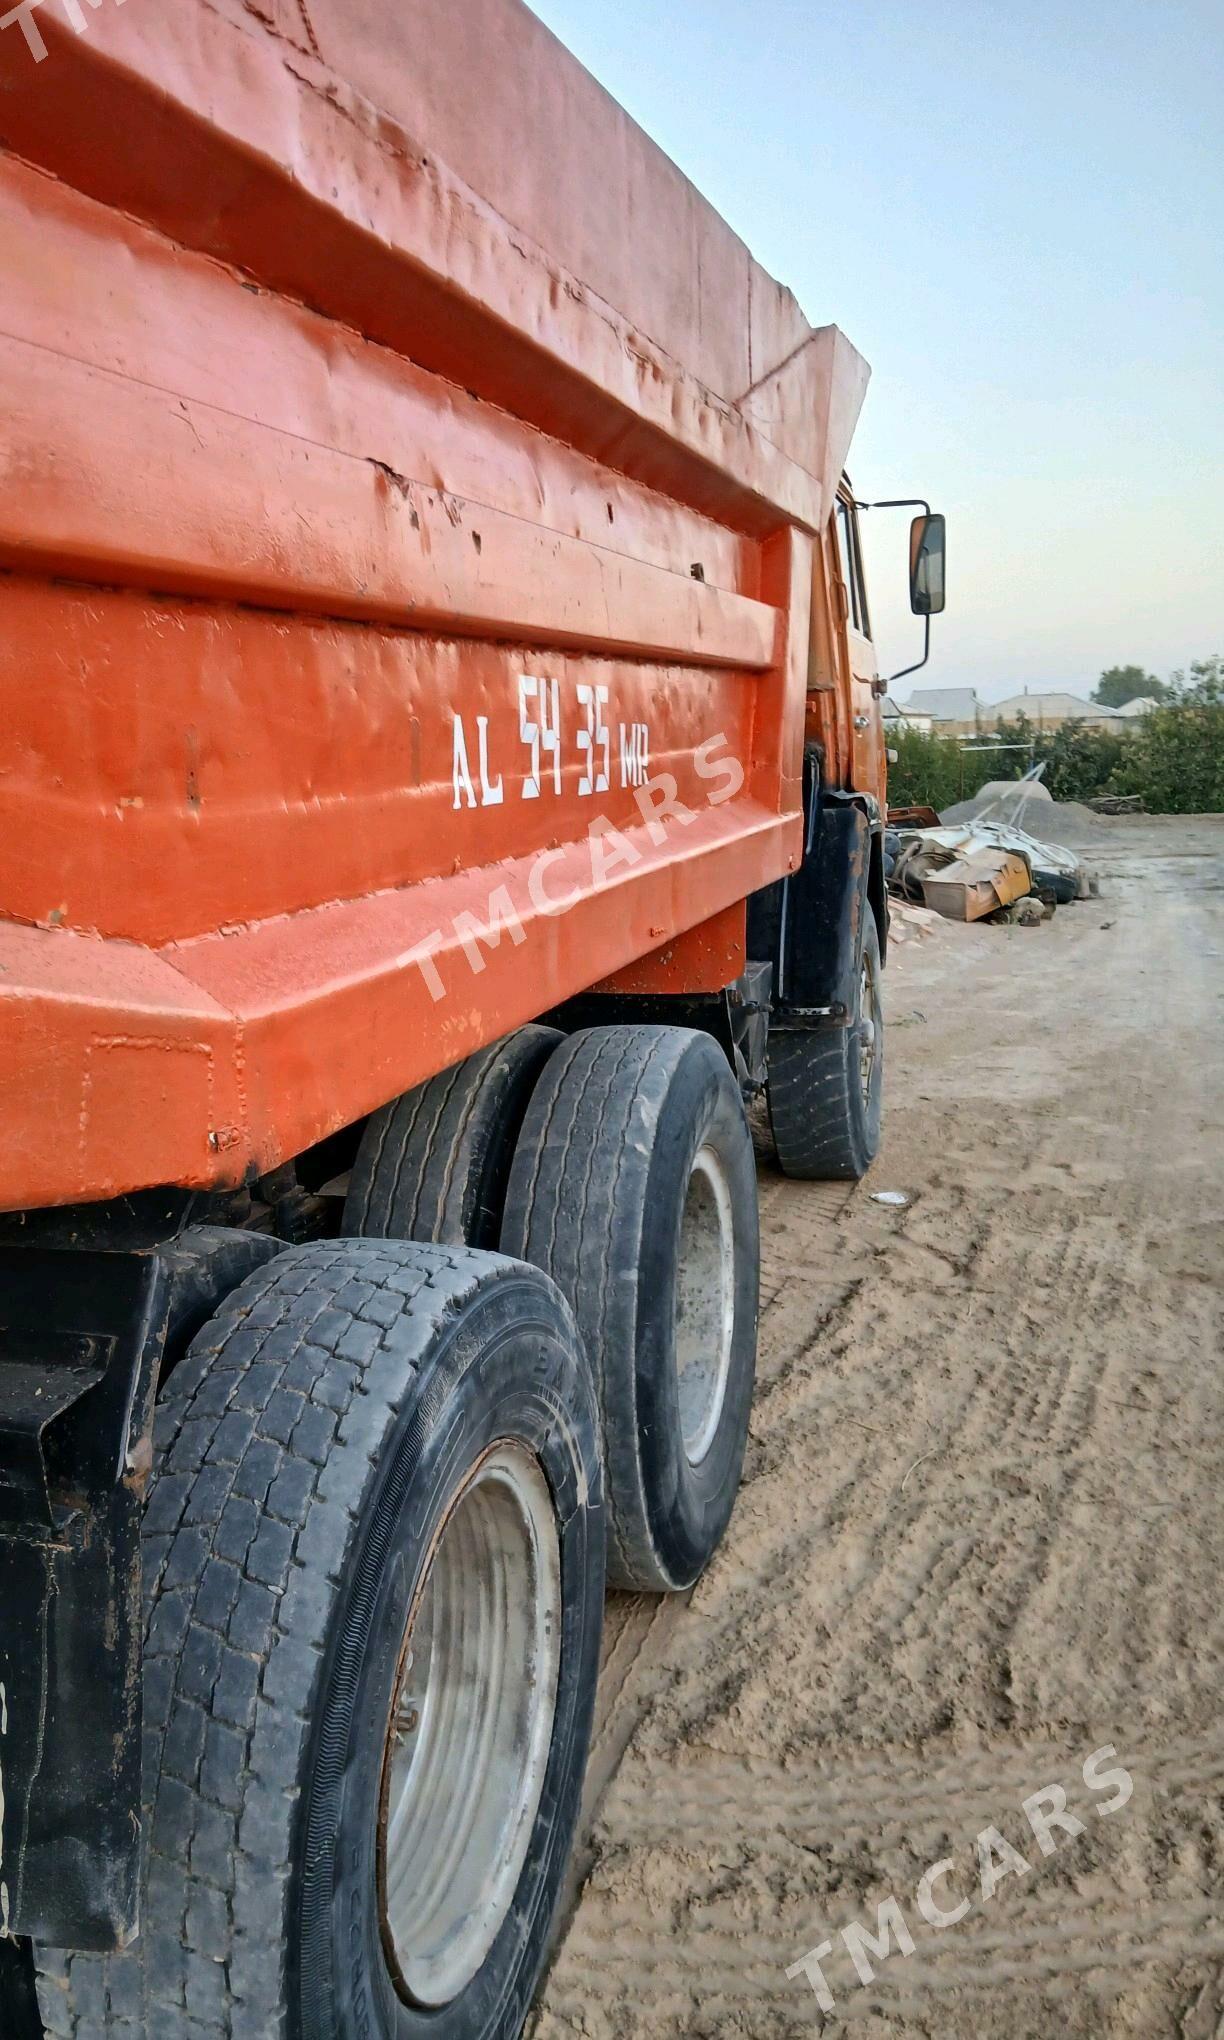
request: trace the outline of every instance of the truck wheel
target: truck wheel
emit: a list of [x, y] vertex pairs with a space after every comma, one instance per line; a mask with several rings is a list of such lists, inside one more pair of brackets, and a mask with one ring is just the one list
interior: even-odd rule
[[867, 915], [854, 1013], [845, 1027], [825, 1032], [771, 1031], [768, 1046], [768, 1108], [777, 1160], [785, 1175], [800, 1179], [858, 1181], [867, 1173], [879, 1149], [884, 1065], [884, 1039], [879, 938], [874, 915]]
[[520, 1030], [388, 1104], [370, 1118], [362, 1137], [343, 1216], [342, 1231], [349, 1235], [389, 1237], [497, 1248], [505, 1191], [516, 1141], [533, 1089], [549, 1057], [565, 1037], [557, 1030], [533, 1024]]
[[287, 1251], [230, 1297], [171, 1378], [159, 1415], [170, 1431], [146, 1517], [145, 1830], [150, 1839], [141, 1937], [122, 1957], [47, 1957], [39, 1987], [52, 2035], [225, 2036], [229, 2040], [511, 2040], [520, 2033], [541, 1968], [579, 1804], [598, 1668], [604, 1577], [597, 1406], [571, 1315], [540, 1272], [461, 1248], [344, 1240]]
[[611, 1584], [640, 1591], [672, 1591], [690, 1587], [708, 1563], [730, 1520], [740, 1478], [755, 1374], [760, 1234], [752, 1144], [738, 1088], [722, 1053], [708, 1036], [678, 1028], [624, 1025], [575, 1034], [550, 1062], [533, 1096], [511, 1171], [502, 1248], [545, 1269], [571, 1301], [597, 1378], [603, 1423]]

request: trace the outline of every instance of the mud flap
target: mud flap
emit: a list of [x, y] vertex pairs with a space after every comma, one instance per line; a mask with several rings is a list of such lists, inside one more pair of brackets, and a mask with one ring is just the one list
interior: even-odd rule
[[276, 1242], [252, 1234], [202, 1227], [141, 1251], [0, 1245], [0, 1802], [0, 1927], [51, 1946], [106, 1952], [124, 1946], [137, 1930], [141, 1787], [141, 1512], [151, 1458], [152, 1408], [163, 1358], [178, 1337], [184, 1344], [226, 1291], [279, 1248]]
[[807, 827], [804, 858], [799, 870], [753, 897], [749, 904], [748, 951], [751, 958], [773, 964], [774, 1022], [811, 1027], [844, 1026], [853, 1005], [862, 944], [863, 916], [872, 910], [870, 885], [873, 851], [873, 825], [859, 802], [829, 793], [819, 785], [815, 761], [805, 762], [805, 808]]

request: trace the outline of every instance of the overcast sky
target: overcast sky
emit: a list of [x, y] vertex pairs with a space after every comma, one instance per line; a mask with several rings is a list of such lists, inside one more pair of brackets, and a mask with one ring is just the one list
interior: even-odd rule
[[[936, 628], [932, 665], [910, 685], [975, 683], [988, 699], [1030, 686], [1090, 690], [1104, 666], [1136, 662], [1160, 675], [1224, 647], [1224, 6], [1207, 0], [942, 0], [564, 0], [532, 0], [538, 13], [692, 177], [817, 323], [837, 322], [872, 363], [873, 379], [850, 468], [860, 497], [925, 495], [949, 517], [949, 610]], [[897, 598], [902, 552], [876, 519], [867, 540], [876, 636], [886, 671], [908, 662], [918, 628]]]

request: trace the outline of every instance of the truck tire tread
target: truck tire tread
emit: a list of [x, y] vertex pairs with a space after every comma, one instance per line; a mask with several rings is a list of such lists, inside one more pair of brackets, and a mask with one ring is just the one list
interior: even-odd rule
[[[618, 1191], [625, 1169], [645, 1168], [641, 1156], [633, 1157], [628, 1136], [635, 1108], [649, 1093], [650, 1072], [669, 1040], [664, 1029], [626, 1027], [593, 1031], [572, 1037], [551, 1068], [547, 1111], [516, 1156], [502, 1248], [548, 1268], [564, 1295], [574, 1297], [580, 1272], [577, 1255], [591, 1211], [592, 1190], [604, 1156], [614, 1150], [617, 1164], [603, 1201], [604, 1238], [615, 1221]], [[639, 1472], [629, 1440], [620, 1440], [605, 1420], [604, 1439], [610, 1580], [622, 1581], [652, 1567], [651, 1555], [619, 1499], [639, 1486]], [[619, 1312], [610, 1255], [601, 1259], [593, 1297], [591, 1270], [586, 1270], [588, 1312], [598, 1329], [590, 1344], [600, 1351]], [[563, 1206], [580, 1211], [584, 1223], [568, 1231], [563, 1252], [557, 1222]], [[537, 1211], [550, 1213], [547, 1237], [542, 1236]], [[571, 1072], [583, 1081], [567, 1085]], [[645, 1046], [644, 1062], [634, 1051]]]
[[[710, 1111], [743, 1113], [730, 1073], [709, 1038], [681, 1028], [639, 1024], [594, 1028], [573, 1036], [550, 1062], [530, 1108], [511, 1173], [502, 1238], [502, 1250], [544, 1268], [572, 1304], [599, 1386], [602, 1416], [610, 1584], [632, 1591], [667, 1592], [689, 1587], [708, 1556], [679, 1558], [659, 1529], [661, 1501], [638, 1428], [643, 1365], [658, 1366], [640, 1344], [646, 1310], [643, 1265], [659, 1129], [670, 1124], [669, 1140], [684, 1136], [666, 1116], [681, 1071], [689, 1084], [704, 1083]], [[723, 1494], [688, 1503], [706, 1531], [687, 1525], [683, 1536], [721, 1538], [738, 1484], [755, 1361], [757, 1272], [756, 1185], [747, 1124], [730, 1135], [742, 1178], [739, 1249], [750, 1276], [738, 1337], [734, 1392], [727, 1400], [728, 1461]], [[681, 1510], [680, 1497], [672, 1493], [667, 1507]]]
[[[337, 1579], [359, 1518], [360, 1505], [405, 1388], [439, 1325], [488, 1277], [489, 1257], [463, 1249], [422, 1248], [414, 1269], [411, 1244], [344, 1239], [288, 1251], [242, 1283], [203, 1330], [170, 1380], [157, 1415], [165, 1453], [156, 1457], [146, 1517], [144, 1810], [149, 1822], [146, 1908], [141, 1936], [129, 1952], [107, 1957], [39, 1951], [39, 1994], [45, 2025], [60, 2040], [110, 2040], [121, 2033], [211, 2039], [232, 2035], [234, 2011], [241, 2006], [249, 2031], [278, 2040], [284, 2033], [282, 1976], [270, 1952], [283, 1944], [283, 1889], [297, 1794], [274, 1794], [262, 1782], [301, 1757], [327, 1618], [326, 1597], [313, 1590], [325, 1552], [333, 1555], [326, 1578]], [[182, 1906], [184, 1868], [192, 1881], [186, 1909]], [[351, 1449], [329, 1454], [337, 1436]]]
[[530, 1024], [389, 1103], [370, 1118], [361, 1141], [344, 1212], [342, 1231], [356, 1236], [391, 1237], [495, 1248], [500, 1230], [502, 1202], [515, 1143], [537, 1078], [565, 1036], [553, 1028]]
[[[865, 1103], [859, 1080], [857, 1012], [846, 1026], [826, 1032], [771, 1030], [768, 1047], [768, 1110], [775, 1151], [783, 1173], [800, 1180], [860, 1181], [875, 1159], [879, 1141], [882, 1060], [878, 1060], [870, 1106]], [[878, 935], [871, 916], [863, 940], [873, 948], [877, 986], [880, 963]], [[878, 1057], [883, 1053], [882, 1026], [877, 1025]]]

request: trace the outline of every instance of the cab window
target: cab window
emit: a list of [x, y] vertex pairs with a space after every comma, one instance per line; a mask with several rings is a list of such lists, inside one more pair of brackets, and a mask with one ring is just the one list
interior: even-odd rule
[[853, 628], [864, 637], [869, 637], [870, 633], [857, 520], [852, 502], [839, 495], [836, 508], [836, 523], [840, 572], [848, 593], [850, 620]]

